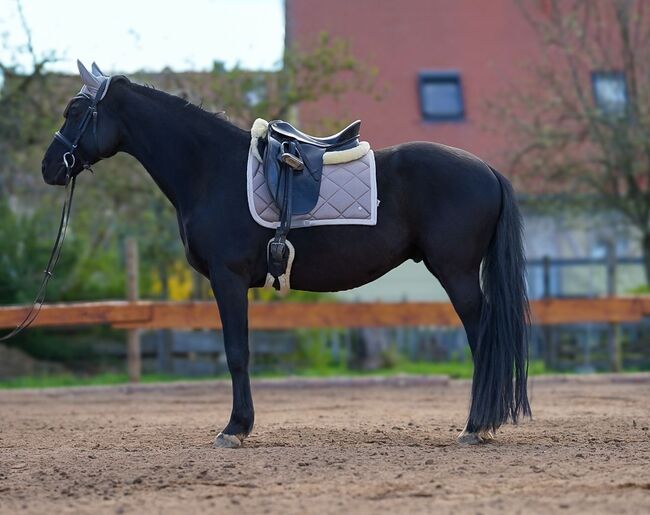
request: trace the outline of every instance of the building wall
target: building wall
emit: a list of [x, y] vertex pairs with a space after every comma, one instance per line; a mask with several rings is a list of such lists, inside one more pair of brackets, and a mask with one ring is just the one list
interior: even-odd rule
[[[500, 122], [486, 108], [489, 101], [496, 99], [514, 84], [527, 81], [531, 73], [525, 68], [542, 57], [534, 32], [513, 0], [376, 0], [286, 0], [286, 42], [307, 46], [323, 31], [349, 41], [353, 55], [377, 66], [379, 84], [387, 88], [379, 102], [361, 94], [352, 94], [342, 98], [340, 102], [324, 101], [300, 107], [299, 122], [310, 128], [318, 127], [320, 118], [334, 114], [351, 121], [357, 118], [362, 120], [362, 136], [376, 148], [413, 140], [435, 141], [469, 150], [508, 174], [506, 157], [510, 150], [508, 138], [495, 130]], [[546, 255], [555, 259], [596, 258], [601, 240], [610, 237], [612, 218], [605, 215], [599, 220], [590, 212], [581, 216], [538, 214], [526, 212], [526, 252], [529, 259], [537, 260]], [[407, 262], [373, 283], [338, 295], [346, 300], [440, 300], [446, 298], [444, 290], [422, 264]], [[466, 114], [464, 120], [444, 122], [423, 121], [420, 108], [418, 82], [419, 72], [455, 70], [460, 73]], [[570, 269], [562, 279], [558, 273], [557, 293], [581, 295], [603, 294], [605, 282], [604, 268], [587, 267], [582, 270]], [[621, 268], [619, 275], [619, 291], [623, 292], [643, 283], [642, 267], [638, 264]], [[639, 256], [639, 250], [632, 235], [620, 231], [617, 245], [620, 257]], [[532, 296], [539, 295], [541, 290], [541, 269], [530, 266], [529, 275]], [[543, 13], [550, 5], [546, 0], [538, 0]]]
[[[531, 30], [514, 0], [330, 0], [286, 0], [286, 42], [308, 46], [321, 31], [349, 40], [354, 55], [377, 66], [379, 84], [387, 88], [379, 102], [360, 94], [349, 95], [338, 104], [323, 102], [301, 108], [299, 115], [301, 123], [316, 127], [320, 114], [336, 110], [350, 120], [359, 118], [363, 121], [362, 135], [376, 148], [413, 140], [437, 141], [469, 150], [499, 167], [503, 165], [507, 143], [502, 136], [485, 128], [499, 123], [486, 112], [486, 103], [503, 92], [505, 87], [524, 76], [524, 67], [539, 51]], [[420, 110], [418, 87], [418, 72], [457, 70], [461, 77], [466, 116], [462, 121], [440, 122], [423, 122]]]

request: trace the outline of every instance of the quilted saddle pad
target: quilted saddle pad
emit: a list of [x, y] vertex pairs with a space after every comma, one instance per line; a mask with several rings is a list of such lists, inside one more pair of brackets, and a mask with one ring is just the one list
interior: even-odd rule
[[[369, 150], [363, 157], [346, 163], [324, 165], [318, 202], [312, 211], [303, 215], [297, 215], [292, 218], [292, 229], [322, 225], [376, 225], [378, 206], [375, 161], [373, 151]], [[272, 198], [264, 177], [262, 164], [250, 150], [247, 165], [247, 187], [248, 203], [251, 215], [256, 222], [264, 227], [274, 229], [279, 226], [280, 213]]]

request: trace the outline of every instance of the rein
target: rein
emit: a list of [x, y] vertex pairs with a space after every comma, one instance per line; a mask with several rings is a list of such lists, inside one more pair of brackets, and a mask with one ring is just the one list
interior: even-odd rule
[[48, 284], [53, 275], [54, 270], [59, 260], [64, 240], [67, 232], [76, 180], [76, 177], [70, 177], [70, 167], [66, 165], [68, 172], [65, 190], [65, 197], [57, 236], [48, 261], [39, 289], [30, 309], [25, 317], [16, 328], [6, 335], [0, 338], [0, 342], [6, 341], [14, 337], [27, 328], [35, 321], [39, 314], [44, 303]]
[[[65, 196], [58, 231], [39, 289], [28, 313], [18, 326], [5, 336], [0, 337], [0, 342], [7, 341], [20, 333], [31, 325], [37, 318], [45, 301], [48, 283], [53, 276], [54, 270], [59, 260], [68, 227], [76, 181], [76, 176], [71, 174], [76, 162], [75, 152], [81, 159], [83, 168], [92, 171], [89, 163], [83, 156], [78, 148], [78, 144], [92, 120], [96, 146], [97, 144], [97, 107], [102, 91], [100, 91], [92, 101], [81, 122], [75, 139], [71, 141], [58, 130], [53, 137], [63, 143], [68, 149], [62, 156], [63, 165], [66, 169]], [[89, 99], [88, 95], [79, 95]]]

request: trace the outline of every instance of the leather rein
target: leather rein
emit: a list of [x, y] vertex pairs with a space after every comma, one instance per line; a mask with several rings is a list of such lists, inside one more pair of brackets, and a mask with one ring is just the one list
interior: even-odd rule
[[68, 150], [62, 155], [62, 165], [66, 168], [65, 187], [65, 196], [57, 235], [39, 288], [30, 309], [18, 326], [5, 336], [0, 337], [0, 342], [9, 340], [30, 326], [37, 318], [44, 303], [48, 284], [53, 275], [54, 270], [59, 260], [68, 227], [76, 181], [76, 175], [71, 174], [78, 156], [81, 160], [84, 169], [92, 171], [89, 163], [82, 155], [78, 147], [80, 141], [92, 121], [94, 135], [97, 148], [97, 104], [101, 98], [102, 88], [94, 98], [84, 94], [76, 95], [71, 101], [77, 98], [86, 98], [91, 99], [91, 103], [86, 112], [79, 126], [76, 136], [72, 142], [59, 131], [55, 133], [54, 138], [64, 144]]

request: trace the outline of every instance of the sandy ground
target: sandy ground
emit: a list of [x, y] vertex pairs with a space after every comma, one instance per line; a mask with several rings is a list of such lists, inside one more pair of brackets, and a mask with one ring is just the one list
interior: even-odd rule
[[241, 450], [212, 449], [211, 443], [231, 409], [229, 385], [221, 383], [152, 387], [129, 392], [123, 388], [0, 392], [0, 513], [8, 513], [416, 513], [648, 513], [650, 501], [650, 377], [609, 377], [576, 381], [538, 380], [531, 385], [535, 420], [499, 431], [497, 442], [476, 447], [460, 447], [453, 442], [465, 417], [469, 384], [461, 381], [444, 384], [308, 386], [289, 383], [282, 386], [256, 385], [257, 425]]

